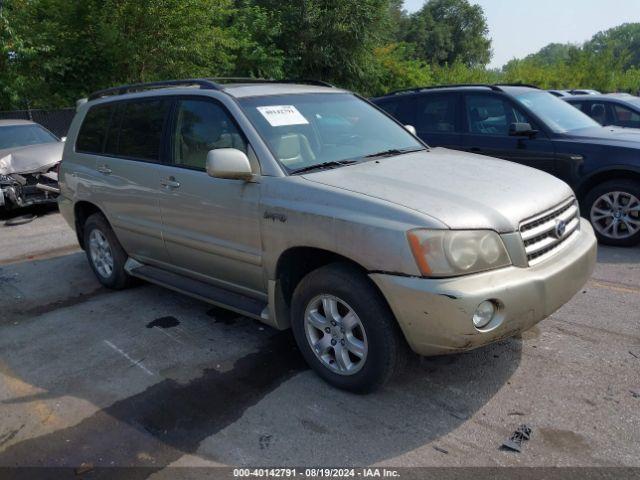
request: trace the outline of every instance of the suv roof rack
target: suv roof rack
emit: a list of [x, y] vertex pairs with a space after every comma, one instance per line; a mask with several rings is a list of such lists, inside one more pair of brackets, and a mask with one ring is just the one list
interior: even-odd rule
[[335, 86], [327, 82], [321, 80], [307, 79], [270, 79], [247, 77], [217, 77], [209, 79], [215, 82], [224, 84], [227, 83], [273, 83], [296, 84], [302, 84], [331, 87], [335, 89]]
[[537, 86], [532, 84], [520, 83], [499, 83], [501, 84], [497, 84], [497, 86], [501, 86], [520, 87], [524, 87], [536, 89], [540, 89], [541, 88]]
[[173, 80], [123, 85], [102, 90], [92, 93], [88, 98], [89, 101], [108, 96], [115, 95], [121, 95], [132, 92], [163, 88], [185, 86], [197, 86], [201, 89], [218, 90], [223, 89], [223, 86], [216, 82], [208, 79], [187, 79], [183, 80]]
[[440, 89], [460, 87], [485, 87], [495, 91], [503, 91], [498, 85], [486, 84], [477, 84], [469, 83], [467, 84], [453, 84], [439, 85], [419, 87], [415, 87], [393, 91], [383, 96], [388, 96], [412, 92], [417, 92], [425, 90]]
[[319, 80], [297, 79], [285, 79], [281, 80], [246, 77], [221, 77], [217, 78], [188, 79], [182, 80], [172, 80], [124, 85], [114, 87], [94, 92], [87, 97], [89, 101], [113, 95], [120, 95], [140, 91], [173, 87], [183, 87], [196, 86], [201, 89], [218, 90], [224, 90], [225, 84], [232, 83], [280, 83], [293, 84], [297, 83], [335, 88], [332, 84]]

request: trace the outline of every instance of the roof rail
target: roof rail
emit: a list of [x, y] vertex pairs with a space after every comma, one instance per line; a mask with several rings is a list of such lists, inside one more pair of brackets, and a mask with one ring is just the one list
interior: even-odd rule
[[393, 91], [384, 96], [388, 96], [412, 92], [417, 92], [425, 90], [439, 89], [461, 87], [485, 87], [495, 91], [502, 91], [499, 85], [483, 84], [475, 84], [469, 83], [467, 84], [455, 84], [439, 85], [420, 87], [416, 87], [404, 89]]
[[208, 79], [187, 79], [183, 80], [173, 80], [123, 85], [102, 90], [92, 93], [88, 98], [89, 101], [112, 95], [121, 95], [132, 92], [162, 88], [186, 86], [197, 86], [201, 89], [220, 90], [224, 88], [220, 84]]
[[541, 88], [535, 85], [522, 83], [501, 83], [495, 85], [499, 86], [503, 86], [518, 87], [525, 87], [537, 89]]
[[320, 80], [308, 79], [268, 79], [248, 77], [218, 77], [209, 79], [215, 82], [223, 84], [226, 83], [275, 83], [296, 84], [294, 83], [329, 87], [336, 88], [332, 84]]
[[336, 88], [335, 85], [331, 84], [331, 83], [320, 80], [308, 79], [285, 79], [287, 80], [283, 80], [280, 82], [287, 83], [294, 83], [312, 85], [319, 86], [323, 86], [332, 88]]
[[264, 79], [248, 77], [222, 77], [218, 78], [187, 79], [183, 80], [172, 80], [124, 85], [110, 88], [94, 92], [88, 96], [88, 101], [94, 100], [108, 96], [121, 95], [128, 93], [147, 90], [163, 88], [196, 86], [201, 89], [218, 90], [224, 90], [226, 83], [283, 83], [292, 84], [296, 83], [323, 86], [335, 88], [332, 84], [320, 80], [292, 79], [274, 80], [276, 79]]

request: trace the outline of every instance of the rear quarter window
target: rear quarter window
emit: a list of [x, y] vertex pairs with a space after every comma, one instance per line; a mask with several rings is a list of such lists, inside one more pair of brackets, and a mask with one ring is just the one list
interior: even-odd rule
[[109, 126], [111, 115], [113, 108], [111, 105], [98, 105], [90, 109], [85, 117], [76, 141], [76, 151], [85, 153], [100, 154], [103, 152], [104, 144]]

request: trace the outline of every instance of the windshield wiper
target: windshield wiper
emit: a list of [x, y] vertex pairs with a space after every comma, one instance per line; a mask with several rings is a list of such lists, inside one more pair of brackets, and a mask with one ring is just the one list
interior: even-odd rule
[[354, 160], [344, 160], [340, 161], [330, 161], [317, 164], [292, 170], [290, 173], [294, 174], [308, 172], [316, 170], [329, 169], [352, 164], [357, 162]]
[[396, 149], [391, 149], [379, 152], [364, 156], [363, 158], [369, 159], [374, 158], [380, 158], [385, 157], [405, 154], [420, 151], [425, 149], [424, 147], [420, 147], [416, 148], [410, 147], [412, 148]]

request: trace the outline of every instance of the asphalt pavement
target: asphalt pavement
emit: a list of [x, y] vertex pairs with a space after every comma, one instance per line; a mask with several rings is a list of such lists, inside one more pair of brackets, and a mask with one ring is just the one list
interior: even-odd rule
[[[145, 284], [118, 293], [102, 288], [95, 279], [72, 231], [55, 211], [43, 211], [31, 223], [0, 228], [0, 466], [148, 466], [158, 478], [170, 478], [165, 466], [491, 466], [640, 466], [640, 249], [600, 248], [598, 265], [592, 279], [566, 306], [525, 334], [469, 353], [446, 357], [414, 359], [404, 373], [380, 392], [362, 397], [333, 389], [308, 370], [294, 346], [291, 335], [165, 289]], [[498, 448], [522, 423], [534, 430], [519, 454]]]

